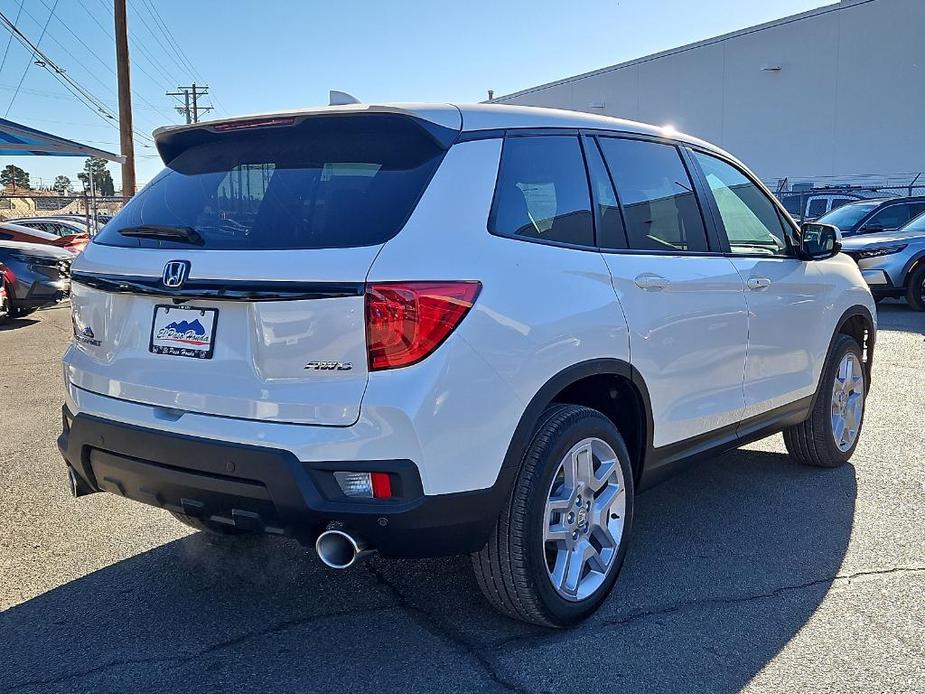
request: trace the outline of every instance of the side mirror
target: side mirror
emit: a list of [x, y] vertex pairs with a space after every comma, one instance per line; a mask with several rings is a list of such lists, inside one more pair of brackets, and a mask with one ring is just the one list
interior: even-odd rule
[[833, 225], [809, 222], [801, 225], [801, 250], [804, 258], [812, 260], [822, 260], [833, 257], [841, 251], [842, 245], [842, 237], [839, 229]]
[[877, 224], [870, 224], [865, 226], [859, 231], [862, 233], [878, 233], [884, 231], [884, 226]]

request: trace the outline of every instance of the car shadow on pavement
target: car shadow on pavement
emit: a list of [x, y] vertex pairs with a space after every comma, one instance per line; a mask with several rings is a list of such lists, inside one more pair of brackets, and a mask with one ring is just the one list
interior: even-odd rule
[[24, 328], [39, 322], [39, 320], [32, 318], [15, 318], [9, 319], [6, 322], [0, 323], [0, 331], [9, 331]]
[[795, 466], [784, 454], [744, 450], [729, 453], [690, 469], [638, 497], [632, 544], [616, 590], [597, 615], [576, 629], [553, 631], [514, 622], [494, 613], [481, 598], [465, 557], [416, 561], [376, 559], [346, 572], [329, 571], [292, 541], [276, 539], [216, 539], [197, 532], [71, 582], [0, 614], [0, 691], [316, 691], [336, 688], [358, 691], [470, 691], [476, 689], [530, 691], [738, 691], [796, 634], [818, 607], [840, 567], [851, 535], [856, 493], [855, 470], [850, 464], [830, 471]]

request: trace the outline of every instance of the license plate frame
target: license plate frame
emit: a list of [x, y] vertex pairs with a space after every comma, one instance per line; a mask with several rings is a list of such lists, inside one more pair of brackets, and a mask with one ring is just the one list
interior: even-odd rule
[[[149, 351], [154, 354], [199, 359], [211, 359], [214, 353], [219, 308], [169, 304], [155, 304], [153, 314], [149, 342]], [[170, 313], [174, 312], [172, 323]]]

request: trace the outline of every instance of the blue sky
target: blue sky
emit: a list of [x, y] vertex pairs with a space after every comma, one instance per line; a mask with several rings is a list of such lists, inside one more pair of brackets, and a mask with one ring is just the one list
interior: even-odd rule
[[[148, 134], [158, 125], [181, 121], [165, 91], [195, 80], [210, 85], [217, 117], [326, 103], [328, 89], [346, 90], [367, 101], [481, 101], [490, 87], [499, 95], [832, 3], [828, 0], [655, 0], [490, 2], [478, 0], [457, 3], [398, 0], [319, 2], [312, 0], [128, 0], [136, 130]], [[111, 0], [22, 0], [0, 0], [0, 10], [35, 43], [48, 23], [39, 46], [79, 84], [112, 108], [116, 108]], [[0, 69], [0, 115], [56, 134], [118, 152], [118, 131], [74, 98], [15, 41], [5, 50], [9, 34], [0, 28], [0, 56], [7, 53]], [[35, 157], [0, 160], [0, 168], [12, 161], [46, 182], [63, 173], [75, 181], [83, 159]], [[148, 143], [136, 144], [139, 183], [149, 180], [162, 166]], [[171, 37], [181, 48], [196, 74], [171, 45]], [[170, 38], [159, 30], [159, 20], [170, 31]], [[118, 186], [119, 166], [110, 166]]]

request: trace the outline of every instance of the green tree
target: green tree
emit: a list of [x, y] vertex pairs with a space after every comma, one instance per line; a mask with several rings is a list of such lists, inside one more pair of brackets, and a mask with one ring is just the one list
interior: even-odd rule
[[69, 193], [72, 189], [72, 185], [71, 181], [67, 176], [59, 175], [54, 180], [52, 188], [54, 191], [62, 195]]
[[17, 188], [30, 189], [30, 177], [27, 172], [13, 164], [8, 164], [0, 173], [0, 183], [4, 186], [12, 186], [14, 190]]
[[93, 189], [96, 195], [105, 196], [110, 196], [114, 195], [114, 184], [111, 174], [107, 168], [107, 163], [105, 159], [91, 157], [85, 161], [84, 172], [78, 174], [78, 178], [83, 184], [84, 188], [88, 193], [91, 189], [89, 176], [92, 174], [93, 184]]

